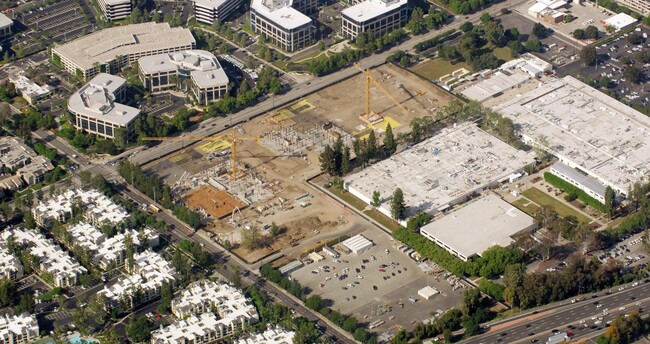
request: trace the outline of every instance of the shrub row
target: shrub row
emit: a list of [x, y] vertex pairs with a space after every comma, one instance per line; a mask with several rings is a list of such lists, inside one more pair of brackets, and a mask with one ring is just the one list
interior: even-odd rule
[[545, 181], [569, 194], [575, 194], [579, 200], [597, 210], [605, 213], [605, 205], [587, 194], [572, 184], [549, 172], [545, 172], [544, 177]]

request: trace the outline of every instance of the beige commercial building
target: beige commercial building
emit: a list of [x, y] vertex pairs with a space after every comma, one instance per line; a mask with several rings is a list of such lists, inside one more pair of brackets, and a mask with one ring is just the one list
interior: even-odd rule
[[54, 63], [58, 64], [68, 72], [81, 78], [87, 79], [101, 73], [116, 73], [126, 66], [130, 66], [141, 57], [194, 49], [196, 42], [189, 29], [179, 27], [173, 28], [167, 23], [146, 22], [148, 23], [127, 25], [104, 29], [51, 49], [51, 58]]
[[250, 15], [251, 28], [258, 34], [262, 35], [270, 42], [281, 49], [290, 52], [297, 51], [311, 44], [313, 25], [311, 19], [293, 7], [293, 0], [254, 0], [251, 2]]
[[618, 4], [626, 7], [643, 15], [646, 16], [650, 15], [650, 1], [646, 0], [617, 0]]
[[0, 13], [0, 37], [6, 37], [12, 34], [12, 31], [13, 21], [4, 14]]
[[238, 8], [242, 6], [244, 0], [194, 0], [194, 9], [196, 21], [211, 25], [217, 20], [224, 21], [230, 17]]
[[407, 23], [408, 17], [408, 0], [366, 0], [343, 10], [341, 13], [341, 30], [344, 37], [348, 39], [354, 40], [360, 32], [367, 31], [372, 31], [374, 37], [379, 37], [398, 28], [402, 27]]
[[105, 18], [110, 21], [120, 20], [124, 19], [130, 15], [132, 9], [130, 0], [98, 0], [98, 3], [103, 13]]
[[229, 80], [225, 72], [215, 56], [207, 51], [199, 50], [190, 50], [182, 52], [170, 53], [144, 57], [138, 60], [139, 76], [145, 88], [149, 91], [154, 92], [177, 87], [187, 92], [191, 92], [200, 104], [204, 105], [220, 99], [227, 93]]

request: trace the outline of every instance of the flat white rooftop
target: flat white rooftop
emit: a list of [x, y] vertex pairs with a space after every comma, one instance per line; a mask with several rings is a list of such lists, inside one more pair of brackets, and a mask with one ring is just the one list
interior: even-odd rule
[[357, 22], [365, 22], [381, 16], [400, 7], [408, 5], [408, 0], [367, 0], [345, 9], [340, 14]]
[[547, 150], [558, 157], [562, 162], [572, 167], [576, 167], [625, 195], [632, 182], [647, 181], [650, 164], [650, 118], [570, 76], [560, 79], [552, 78], [529, 91], [515, 95], [507, 93], [495, 99], [494, 110], [511, 119], [524, 139], [529, 142], [536, 143], [540, 137], [545, 137], [548, 142]]
[[512, 235], [524, 230], [533, 229], [534, 221], [530, 216], [493, 194], [489, 194], [472, 202], [457, 210], [441, 218], [422, 227], [420, 232], [430, 239], [434, 237], [440, 246], [445, 245], [466, 257], [470, 257], [476, 254], [480, 255], [488, 248], [495, 245], [506, 247], [513, 242]]
[[295, 332], [286, 330], [278, 326], [277, 328], [268, 328], [265, 332], [258, 334], [252, 334], [247, 337], [238, 340], [235, 344], [293, 344], [293, 339]]
[[277, 25], [288, 30], [294, 29], [311, 23], [311, 19], [292, 7], [293, 0], [252, 0], [251, 5], [251, 9], [269, 20], [273, 21]]
[[211, 9], [217, 8], [221, 6], [229, 0], [194, 0], [195, 5], [200, 7], [209, 8], [213, 8]]
[[29, 95], [29, 97], [34, 98], [44, 96], [50, 93], [50, 89], [48, 87], [44, 87], [37, 84], [28, 78], [23, 75], [10, 75], [9, 78], [10, 80], [21, 93], [25, 93]]
[[213, 54], [203, 50], [189, 50], [182, 52], [168, 53], [143, 57], [138, 60], [138, 65], [145, 74], [150, 74], [177, 70], [179, 69], [189, 71], [192, 77], [200, 88], [214, 87], [228, 84], [229, 80], [217, 59]]
[[173, 28], [167, 23], [146, 22], [148, 23], [134, 24], [114, 27], [101, 30], [82, 37], [66, 44], [53, 48], [56, 53], [73, 61], [77, 65], [86, 70], [93, 68], [93, 64], [97, 62], [101, 64], [110, 62], [118, 55], [124, 56], [137, 55], [142, 52], [158, 51], [193, 44], [195, 40], [189, 29], [179, 27]]
[[3, 28], [9, 26], [13, 24], [13, 21], [4, 14], [2, 13], [0, 13], [0, 28]]
[[390, 198], [395, 189], [399, 187], [403, 191], [405, 202], [408, 208], [409, 216], [421, 211], [431, 214], [444, 209], [450, 205], [459, 202], [462, 198], [495, 182], [506, 179], [512, 173], [520, 170], [534, 162], [532, 155], [516, 149], [480, 129], [474, 123], [461, 123], [452, 128], [446, 128], [436, 135], [390, 158], [370, 166], [346, 178], [345, 188], [356, 196], [370, 203], [374, 191], [380, 191], [380, 211], [390, 215]]
[[530, 79], [530, 76], [526, 74], [515, 72], [503, 72], [499, 71], [489, 77], [467, 88], [461, 92], [462, 95], [472, 100], [481, 102], [494, 96], [504, 91], [512, 88], [525, 82]]
[[617, 29], [621, 29], [633, 24], [637, 22], [637, 19], [634, 18], [624, 13], [620, 13], [616, 15], [606, 19], [605, 21], [606, 25], [608, 25], [612, 26]]
[[126, 80], [120, 77], [104, 73], [100, 73], [80, 89], [72, 94], [68, 102], [68, 106], [71, 111], [75, 113], [97, 118], [104, 121], [121, 125], [127, 125], [141, 113], [139, 109], [126, 105], [117, 102], [114, 95], [115, 91], [126, 83]]

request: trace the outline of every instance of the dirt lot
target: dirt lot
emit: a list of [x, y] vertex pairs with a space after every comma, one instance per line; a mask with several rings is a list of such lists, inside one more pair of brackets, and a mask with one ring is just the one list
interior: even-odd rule
[[218, 219], [230, 214], [236, 208], [242, 209], [247, 205], [223, 190], [218, 190], [211, 186], [204, 185], [192, 191], [185, 197], [184, 201], [192, 210], [201, 209], [206, 214], [213, 218]]

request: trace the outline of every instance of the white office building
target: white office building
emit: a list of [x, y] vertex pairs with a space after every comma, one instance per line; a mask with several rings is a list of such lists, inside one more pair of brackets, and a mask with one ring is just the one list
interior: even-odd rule
[[596, 179], [592, 178], [565, 164], [558, 162], [551, 166], [550, 173], [557, 176], [575, 186], [586, 193], [586, 194], [604, 204], [605, 200], [606, 186]]
[[46, 86], [41, 86], [37, 84], [33, 81], [23, 75], [18, 75], [10, 74], [9, 77], [10, 82], [13, 83], [16, 89], [17, 93], [21, 95], [30, 105], [34, 105], [41, 99], [48, 97], [51, 93], [50, 89]]
[[[186, 51], [143, 57], [138, 60], [140, 78], [145, 88], [149, 91], [154, 92], [166, 89], [179, 87], [187, 92], [191, 92], [200, 104], [204, 105], [220, 99], [227, 93], [229, 80], [225, 72], [215, 56], [207, 51], [199, 50]], [[186, 80], [190, 80], [190, 85], [186, 86]]]
[[196, 20], [199, 22], [211, 25], [217, 20], [223, 22], [227, 20], [237, 9], [243, 5], [244, 1], [242, 0], [194, 0], [194, 9]]
[[100, 73], [116, 73], [124, 67], [130, 66], [141, 57], [179, 51], [190, 50], [195, 47], [196, 42], [189, 29], [180, 27], [170, 27], [169, 23], [162, 23], [148, 22], [146, 23], [118, 26], [101, 30], [82, 37], [51, 49], [51, 57], [53, 62], [59, 65], [71, 74], [84, 79], [90, 78]]
[[147, 302], [156, 298], [160, 295], [163, 283], [175, 284], [176, 274], [175, 268], [159, 254], [149, 250], [147, 250], [134, 256], [134, 265], [130, 275], [119, 279], [113, 284], [109, 286], [105, 286], [99, 293], [108, 300], [109, 307], [117, 309], [119, 313], [128, 312], [138, 305]]
[[41, 226], [50, 226], [55, 220], [64, 223], [76, 214], [72, 214], [72, 201], [79, 200], [82, 205], [84, 219], [94, 226], [100, 226], [104, 224], [110, 224], [115, 225], [123, 221], [129, 214], [120, 206], [116, 204], [103, 194], [96, 190], [92, 190], [70, 189], [62, 194], [52, 197], [50, 199], [39, 202], [39, 204], [32, 208], [32, 214], [37, 224]]
[[0, 278], [5, 278], [14, 281], [20, 279], [23, 275], [24, 272], [22, 263], [17, 257], [4, 246], [0, 246]]
[[341, 13], [341, 31], [344, 37], [354, 41], [360, 32], [371, 31], [374, 37], [380, 37], [387, 33], [404, 26], [408, 20], [409, 11], [408, 0], [366, 0], [343, 10]]
[[5, 344], [26, 344], [36, 342], [40, 337], [38, 322], [35, 315], [30, 315], [27, 313], [13, 316], [6, 314], [0, 317], [0, 343]]
[[98, 0], [98, 3], [103, 13], [105, 18], [110, 21], [122, 20], [129, 16], [130, 16], [132, 8], [130, 0]]
[[0, 38], [8, 37], [9, 36], [13, 33], [12, 29], [13, 25], [13, 21], [4, 14], [0, 12]]
[[133, 123], [140, 113], [140, 109], [123, 104], [126, 99], [126, 80], [120, 77], [104, 73], [100, 73], [80, 89], [72, 94], [68, 102], [68, 110], [73, 115], [75, 128], [99, 136], [110, 139], [114, 138], [118, 129], [124, 131], [127, 139], [133, 135]]
[[60, 248], [59, 245], [52, 240], [47, 238], [42, 234], [35, 230], [16, 229], [5, 230], [0, 236], [3, 241], [13, 240], [15, 244], [25, 247], [31, 255], [38, 257], [40, 261], [38, 269], [41, 275], [45, 273], [51, 276], [54, 286], [59, 287], [72, 287], [77, 283], [80, 276], [87, 273], [87, 270]]
[[311, 44], [313, 26], [312, 21], [309, 17], [292, 7], [294, 0], [252, 0], [250, 11], [250, 21], [251, 27], [254, 32], [263, 36], [270, 42], [279, 48], [289, 52], [293, 52], [302, 49]]

